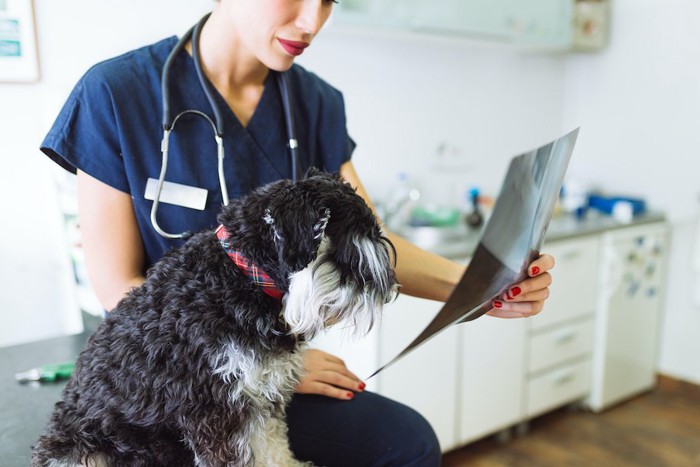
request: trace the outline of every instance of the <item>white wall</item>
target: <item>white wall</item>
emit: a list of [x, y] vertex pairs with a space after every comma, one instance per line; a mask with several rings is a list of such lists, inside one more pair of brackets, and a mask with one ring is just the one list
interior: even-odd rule
[[564, 121], [581, 123], [583, 129], [571, 171], [581, 177], [612, 190], [649, 197], [654, 206], [665, 209], [672, 219], [683, 219], [696, 214], [696, 198], [700, 192], [697, 173], [700, 147], [700, 32], [697, 26], [700, 19], [700, 3], [693, 0], [615, 0], [612, 4], [613, 23], [610, 47], [601, 54], [571, 56], [567, 61], [567, 85]]
[[700, 284], [691, 280], [690, 256], [695, 220], [700, 210], [700, 74], [700, 2], [693, 0], [613, 0], [611, 46], [602, 53], [570, 56], [566, 64], [566, 95], [564, 125], [582, 125], [582, 130], [569, 175], [612, 192], [645, 197], [651, 206], [668, 214], [672, 227], [669, 277], [660, 351], [659, 367], [662, 372], [700, 383], [700, 308], [693, 301], [694, 291]]
[[[510, 157], [521, 151], [530, 149], [559, 136], [562, 131], [565, 61], [562, 55], [519, 51], [512, 47], [424, 35], [381, 34], [338, 29], [332, 24], [301, 58], [300, 63], [315, 71], [344, 92], [347, 108], [349, 132], [358, 144], [354, 159], [354, 163], [370, 193], [375, 197], [385, 196], [386, 186], [400, 170], [419, 178], [420, 186], [428, 200], [453, 201], [457, 190], [476, 184], [492, 194], [499, 189]], [[442, 144], [447, 144], [456, 155], [448, 170], [435, 169], [437, 149]]]

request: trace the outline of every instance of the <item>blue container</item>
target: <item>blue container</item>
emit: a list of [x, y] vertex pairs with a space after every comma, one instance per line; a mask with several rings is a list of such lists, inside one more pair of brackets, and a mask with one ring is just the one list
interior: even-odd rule
[[590, 208], [596, 209], [611, 216], [615, 204], [619, 202], [629, 202], [633, 209], [633, 215], [635, 216], [640, 215], [646, 212], [646, 204], [644, 200], [636, 198], [622, 197], [608, 197], [597, 195], [589, 195], [588, 202]]

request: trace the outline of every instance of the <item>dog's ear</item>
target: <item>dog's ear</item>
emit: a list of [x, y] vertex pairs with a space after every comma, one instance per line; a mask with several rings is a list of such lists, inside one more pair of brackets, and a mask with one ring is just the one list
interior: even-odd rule
[[306, 175], [305, 173], [305, 178], [309, 178], [315, 176], [325, 173], [321, 170], [313, 166], [312, 166], [307, 169]]
[[324, 207], [324, 208], [319, 209], [319, 219], [313, 227], [313, 238], [316, 239], [320, 238], [323, 234], [330, 218], [330, 209]]
[[342, 182], [346, 182], [342, 176], [339, 171], [333, 172], [327, 172], [317, 168], [312, 165], [306, 172], [305, 178], [318, 177], [323, 177], [329, 180], [333, 180]]
[[270, 207], [264, 210], [263, 220], [266, 224], [270, 226], [271, 229], [274, 236], [274, 241], [279, 244], [282, 240], [282, 236], [278, 230], [275, 225], [275, 220], [273, 216]]
[[272, 234], [272, 239], [280, 261], [292, 272], [300, 271], [316, 258], [321, 240], [324, 234], [330, 218], [330, 209], [323, 207], [308, 212], [304, 215], [295, 215], [287, 209], [277, 213], [275, 207], [265, 209], [262, 219], [268, 226]]

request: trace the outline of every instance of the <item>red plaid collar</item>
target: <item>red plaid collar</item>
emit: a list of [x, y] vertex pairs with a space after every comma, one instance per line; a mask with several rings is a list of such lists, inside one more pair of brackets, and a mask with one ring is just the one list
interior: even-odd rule
[[263, 292], [276, 299], [281, 300], [284, 294], [276, 285], [269, 275], [250, 261], [238, 250], [233, 247], [229, 242], [230, 234], [222, 224], [216, 230], [216, 236], [227, 254], [238, 267], [256, 284], [262, 288]]

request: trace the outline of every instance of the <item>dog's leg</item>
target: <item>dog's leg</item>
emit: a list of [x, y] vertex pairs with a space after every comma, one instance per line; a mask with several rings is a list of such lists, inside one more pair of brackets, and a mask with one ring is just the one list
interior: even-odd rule
[[199, 467], [252, 467], [254, 463], [254, 455], [252, 447], [252, 434], [259, 429], [259, 424], [255, 417], [251, 417], [250, 413], [244, 410], [226, 413], [219, 407], [212, 407], [211, 411], [201, 407], [182, 417], [180, 427], [185, 444], [191, 449], [194, 454], [195, 465]]
[[111, 467], [104, 458], [103, 456], [98, 454], [90, 457], [79, 463], [74, 462], [69, 460], [64, 460], [54, 459], [46, 460], [39, 464], [39, 463], [32, 462], [32, 465], [39, 465], [43, 467]]
[[313, 463], [299, 461], [295, 459], [289, 446], [286, 422], [283, 417], [273, 417], [265, 421], [264, 428], [255, 434], [253, 448], [255, 455], [255, 467], [312, 467]]
[[286, 422], [283, 413], [265, 420], [247, 410], [235, 416], [223, 417], [220, 412], [204, 417], [200, 411], [195, 418], [190, 418], [183, 423], [185, 441], [195, 454], [195, 465], [203, 467], [225, 466], [230, 467], [313, 467], [312, 463], [298, 461], [294, 457], [289, 447]]

